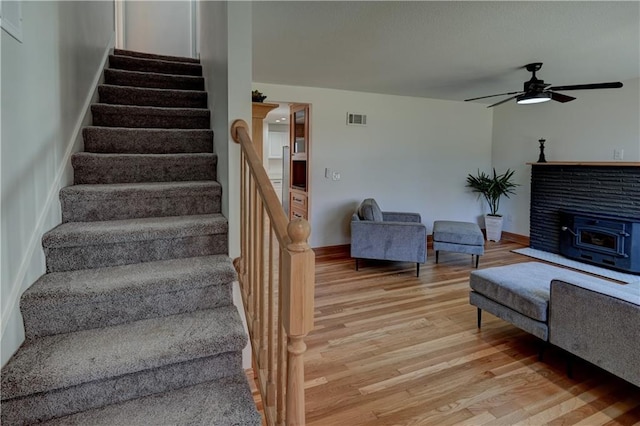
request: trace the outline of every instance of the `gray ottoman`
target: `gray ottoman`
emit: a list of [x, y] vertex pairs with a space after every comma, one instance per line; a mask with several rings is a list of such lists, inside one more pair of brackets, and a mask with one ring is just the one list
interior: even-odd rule
[[435, 221], [433, 228], [433, 245], [436, 255], [436, 263], [438, 263], [439, 250], [462, 253], [471, 254], [473, 259], [473, 255], [476, 255], [476, 260], [475, 267], [478, 268], [479, 256], [484, 254], [484, 237], [478, 225], [474, 223], [455, 221]]
[[481, 312], [484, 310], [547, 342], [549, 335], [548, 318], [548, 312], [550, 292], [550, 284], [553, 279], [579, 279], [585, 276], [584, 274], [538, 262], [528, 262], [473, 271], [470, 275], [470, 304], [478, 308], [478, 329], [481, 325]]

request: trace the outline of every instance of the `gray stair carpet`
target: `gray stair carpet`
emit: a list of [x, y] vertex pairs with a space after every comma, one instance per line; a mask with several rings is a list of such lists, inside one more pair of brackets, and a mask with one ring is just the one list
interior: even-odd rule
[[113, 69], [105, 69], [104, 75], [105, 79], [105, 83], [114, 85], [169, 89], [188, 90], [204, 90], [204, 78], [199, 76], [170, 75], [157, 73], [143, 72]]
[[117, 55], [109, 55], [109, 61], [110, 67], [126, 70], [130, 70], [146, 72], [152, 72], [166, 74], [174, 74], [198, 76], [202, 76], [202, 68], [200, 64], [192, 63], [170, 61], [159, 59], [145, 58]]
[[42, 276], [23, 295], [21, 305], [27, 338], [37, 337], [113, 325], [154, 317], [188, 312], [198, 309], [210, 309], [231, 304], [231, 283], [235, 278], [235, 271], [226, 255], [213, 255], [133, 264], [120, 266], [50, 273]]
[[213, 131], [208, 129], [160, 129], [97, 127], [90, 126], [83, 129], [84, 148], [86, 152], [101, 153], [114, 153], [137, 154], [153, 153], [158, 154], [181, 153], [211, 153], [213, 149]]
[[27, 339], [1, 371], [1, 424], [110, 425], [186, 424], [261, 425], [242, 366], [242, 351], [248, 340], [231, 294], [237, 275], [228, 256], [228, 224], [220, 209], [222, 189], [217, 180], [217, 164], [201, 67], [198, 60], [115, 49], [105, 73], [105, 83], [99, 87], [99, 103], [92, 105], [93, 125], [83, 129], [85, 152], [73, 154], [74, 185], [60, 189], [62, 223], [42, 236], [47, 272], [22, 295], [20, 305]]
[[79, 184], [63, 188], [60, 192], [60, 198], [62, 210], [62, 222], [84, 222], [128, 219], [148, 217], [179, 216], [197, 214], [219, 213], [220, 199], [222, 190], [220, 184], [215, 181], [172, 181], [170, 182], [120, 183], [112, 184]]
[[139, 88], [127, 86], [108, 85], [105, 84], [98, 86], [100, 102], [110, 104], [169, 107], [200, 108], [207, 108], [207, 93], [202, 91], [167, 89], [149, 88]]
[[97, 126], [116, 127], [149, 128], [208, 129], [210, 126], [210, 115], [209, 110], [198, 108], [175, 108], [140, 106], [102, 104], [95, 104], [91, 106], [93, 118], [93, 124]]
[[180, 62], [192, 63], [199, 64], [199, 60], [194, 58], [179, 57], [175, 56], [152, 54], [122, 49], [114, 49], [114, 55], [132, 57], [163, 60], [167, 61]]
[[74, 168], [74, 184], [153, 182], [214, 180], [216, 176], [217, 155], [210, 153], [185, 153], [163, 154], [136, 154], [94, 153], [80, 152], [72, 155], [71, 161]]

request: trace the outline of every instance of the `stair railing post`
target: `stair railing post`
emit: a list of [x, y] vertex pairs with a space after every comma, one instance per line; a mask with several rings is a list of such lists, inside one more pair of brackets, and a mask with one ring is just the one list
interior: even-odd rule
[[308, 222], [303, 219], [295, 219], [288, 224], [287, 231], [291, 242], [283, 252], [283, 270], [284, 276], [283, 295], [283, 325], [288, 338], [288, 367], [286, 397], [286, 425], [305, 425], [304, 365], [304, 354], [307, 348], [303, 338], [313, 329], [314, 317], [314, 286], [315, 256], [308, 243], [308, 239], [311, 230]]

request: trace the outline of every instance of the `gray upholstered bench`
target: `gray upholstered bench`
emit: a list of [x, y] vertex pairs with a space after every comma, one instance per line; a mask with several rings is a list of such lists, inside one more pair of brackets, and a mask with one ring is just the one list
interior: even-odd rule
[[[640, 371], [637, 367], [640, 362], [640, 341], [637, 337], [637, 326], [640, 319], [640, 281], [632, 284], [620, 285], [588, 275], [538, 262], [523, 263], [472, 271], [470, 278], [470, 303], [477, 307], [478, 327], [481, 328], [481, 312], [485, 310], [542, 339], [545, 343], [541, 346], [539, 358], [548, 342], [596, 365], [640, 387]], [[571, 377], [571, 357], [568, 356], [568, 372]]]
[[474, 223], [454, 221], [435, 221], [433, 228], [433, 248], [436, 254], [436, 263], [438, 263], [440, 250], [454, 252], [471, 254], [472, 256], [476, 255], [476, 261], [475, 266], [478, 268], [479, 256], [484, 254], [484, 237], [478, 225]]
[[551, 280], [556, 279], [584, 279], [584, 274], [538, 262], [527, 262], [523, 263], [472, 271], [470, 275], [470, 304], [477, 307], [477, 314], [478, 328], [481, 328], [481, 317], [482, 309], [545, 341], [549, 340], [548, 316]]

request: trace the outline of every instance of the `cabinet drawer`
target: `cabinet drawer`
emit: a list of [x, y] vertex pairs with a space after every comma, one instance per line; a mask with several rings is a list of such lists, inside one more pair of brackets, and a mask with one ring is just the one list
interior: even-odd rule
[[291, 219], [295, 219], [299, 218], [303, 219], [307, 219], [307, 213], [305, 209], [302, 209], [293, 207], [291, 210]]
[[290, 191], [290, 206], [293, 208], [298, 207], [302, 209], [306, 210], [307, 206], [307, 195], [305, 194], [294, 191]]

